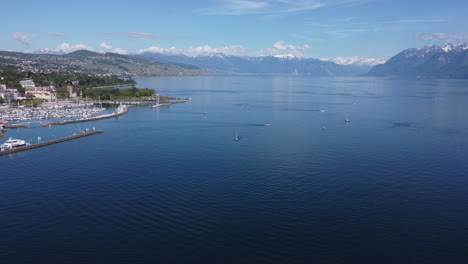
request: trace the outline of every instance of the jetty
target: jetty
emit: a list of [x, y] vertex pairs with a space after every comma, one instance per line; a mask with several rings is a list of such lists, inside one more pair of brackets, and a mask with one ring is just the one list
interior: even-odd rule
[[[140, 99], [136, 98], [134, 99], [115, 99], [103, 101], [96, 101], [98, 100], [91, 101], [87, 101], [96, 105], [107, 104], [111, 104], [116, 105], [120, 104], [131, 105], [142, 105], [153, 104], [158, 100], [153, 98], [149, 99]], [[181, 103], [186, 103], [186, 102], [191, 100], [191, 98], [179, 97], [171, 97], [167, 99], [160, 99], [161, 103], [163, 103], [167, 105]]]
[[105, 132], [102, 130], [88, 130], [90, 131], [85, 131], [78, 133], [74, 135], [56, 139], [38, 143], [15, 148], [7, 150], [0, 151], [0, 156], [14, 153], [32, 149], [46, 146], [71, 140], [72, 140], [101, 133]]
[[16, 123], [18, 124], [4, 125], [5, 128], [25, 128], [29, 127], [29, 123]]

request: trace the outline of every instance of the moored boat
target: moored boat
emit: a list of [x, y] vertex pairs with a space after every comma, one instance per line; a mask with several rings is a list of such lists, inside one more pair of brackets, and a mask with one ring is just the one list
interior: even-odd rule
[[7, 150], [24, 146], [30, 145], [29, 143], [23, 140], [19, 139], [12, 139], [11, 137], [4, 143], [0, 145], [0, 150]]

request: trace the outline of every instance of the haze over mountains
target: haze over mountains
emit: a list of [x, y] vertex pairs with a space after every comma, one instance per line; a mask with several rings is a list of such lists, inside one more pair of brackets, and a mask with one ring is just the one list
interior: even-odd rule
[[28, 70], [37, 71], [44, 67], [49, 71], [76, 71], [103, 74], [107, 73], [120, 75], [137, 76], [201, 75], [209, 74], [232, 75], [281, 75], [304, 76], [347, 76], [358, 75], [381, 76], [422, 77], [451, 78], [468, 78], [468, 44], [448, 44], [442, 47], [435, 45], [426, 46], [420, 49], [413, 48], [404, 50], [388, 60], [382, 59], [369, 59], [361, 57], [344, 58], [340, 57], [319, 59], [290, 56], [263, 56], [257, 57], [235, 56], [218, 53], [195, 56], [188, 56], [180, 54], [156, 53], [145, 52], [140, 54], [124, 55], [109, 52], [104, 54], [85, 50], [81, 50], [65, 54], [54, 54], [53, 50], [41, 50], [36, 52], [41, 54], [0, 51], [0, 65], [16, 65]]
[[290, 75], [313, 76], [347, 76], [363, 74], [367, 72], [365, 68], [360, 67], [353, 65], [340, 65], [333, 62], [310, 58], [303, 58], [288, 56], [271, 56], [251, 57], [229, 56], [220, 53], [216, 54], [192, 57], [178, 54], [148, 53], [143, 53], [135, 56], [166, 62], [179, 63], [193, 65], [209, 71], [216, 74], [239, 75]]
[[442, 47], [435, 45], [426, 46], [420, 49], [407, 49], [399, 53], [388, 60], [382, 59], [369, 59], [361, 57], [345, 58], [341, 57], [316, 59], [310, 58], [302, 58], [291, 56], [275, 56], [249, 57], [227, 56], [223, 54], [216, 54], [193, 57], [182, 55], [155, 53], [143, 53], [135, 56], [161, 61], [194, 65], [216, 74], [252, 74], [267, 75], [271, 74], [286, 75], [321, 76], [348, 76], [353, 75], [384, 76], [418, 77], [453, 78], [468, 78], [468, 44], [449, 44]]

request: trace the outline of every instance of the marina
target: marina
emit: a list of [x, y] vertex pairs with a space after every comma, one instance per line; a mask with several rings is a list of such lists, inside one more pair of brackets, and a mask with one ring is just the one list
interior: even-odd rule
[[128, 113], [129, 109], [129, 107], [125, 105], [120, 105], [116, 110], [115, 112], [109, 114], [105, 114], [87, 118], [83, 118], [72, 120], [67, 120], [56, 122], [47, 122], [40, 124], [44, 127], [46, 126], [57, 125], [64, 125], [74, 123], [86, 122], [90, 121], [94, 121], [108, 118], [115, 117]]
[[[0, 118], [3, 118], [3, 124], [4, 128], [28, 128], [32, 124], [37, 123], [44, 127], [44, 126], [57, 125], [63, 125], [72, 123], [76, 123], [92, 121], [114, 117], [128, 113], [128, 106], [124, 105], [119, 105], [114, 112], [110, 112], [105, 108], [100, 107], [87, 109], [79, 108], [65, 108], [41, 110], [33, 116], [36, 118], [30, 118], [32, 115], [27, 114], [31, 111], [25, 111], [17, 110], [7, 113], [0, 114]], [[19, 119], [11, 119], [11, 117], [15, 117], [21, 116], [20, 120], [25, 122], [8, 123], [10, 121], [16, 121]], [[52, 120], [45, 120], [47, 117], [53, 117]], [[62, 119], [67, 118], [69, 119]]]
[[16, 122], [36, 120], [44, 120], [55, 119], [57, 120], [67, 118], [71, 119], [80, 118], [86, 118], [96, 116], [106, 111], [106, 108], [98, 105], [88, 104], [55, 104], [51, 105], [45, 105], [41, 107], [20, 107], [10, 108], [0, 113], [0, 119], [7, 122]]
[[[16, 107], [5, 109], [0, 114], [0, 122], [2, 126], [2, 133], [8, 129], [16, 129], [23, 128], [60, 126], [70, 124], [94, 121], [116, 117], [123, 115], [129, 112], [129, 107], [138, 106], [141, 102], [135, 101], [129, 101], [130, 105], [122, 104], [123, 100], [107, 102], [107, 108], [102, 106], [101, 101], [75, 104], [66, 102], [51, 104], [36, 108]], [[44, 142], [40, 142], [40, 137], [38, 137], [38, 143], [34, 144], [30, 144], [23, 140], [10, 138], [0, 146], [0, 156], [49, 145], [104, 132], [101, 130], [93, 130], [86, 129], [70, 136], [54, 139]], [[185, 102], [189, 99], [174, 100], [169, 102], [159, 103], [159, 96], [156, 105], [157, 107], [168, 105]], [[147, 101], [145, 105], [153, 104], [153, 101]], [[38, 124], [38, 126], [29, 126], [33, 124]]]
[[128, 107], [142, 105], [151, 105], [152, 108], [180, 103], [184, 103], [190, 100], [190, 98], [172, 98], [169, 100], [160, 100], [158, 96], [157, 101], [153, 100], [140, 100], [132, 99], [105, 101], [100, 101], [74, 102], [64, 102], [49, 104], [45, 104], [39, 107], [26, 107], [22, 106], [16, 107], [8, 107], [0, 112], [0, 120], [3, 128], [28, 128], [32, 124], [37, 123], [41, 126], [58, 125], [63, 125], [73, 123], [92, 121], [119, 116], [128, 113]]

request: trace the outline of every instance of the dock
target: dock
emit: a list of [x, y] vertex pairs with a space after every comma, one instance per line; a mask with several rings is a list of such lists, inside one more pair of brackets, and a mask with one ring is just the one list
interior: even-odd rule
[[15, 148], [7, 150], [1, 151], [0, 152], [0, 156], [14, 153], [32, 149], [46, 146], [71, 140], [102, 133], [105, 132], [102, 130], [92, 130], [85, 132], [81, 132], [75, 135], [65, 137], [57, 139], [47, 141], [29, 145]]

